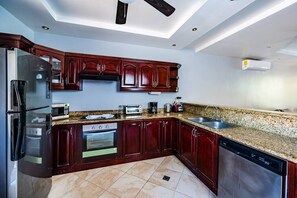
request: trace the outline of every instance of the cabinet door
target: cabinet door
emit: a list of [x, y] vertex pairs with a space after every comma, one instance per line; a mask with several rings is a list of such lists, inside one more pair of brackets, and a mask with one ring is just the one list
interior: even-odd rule
[[127, 121], [123, 123], [123, 156], [126, 157], [136, 157], [142, 155], [142, 122], [140, 121]]
[[186, 160], [191, 166], [195, 167], [196, 163], [196, 139], [194, 135], [193, 134], [193, 130], [195, 130], [195, 128], [189, 124], [183, 123], [181, 125], [181, 154], [184, 160]]
[[44, 60], [52, 64], [52, 90], [63, 90], [64, 88], [64, 53], [54, 49], [43, 47], [44, 46], [35, 45], [35, 54]]
[[66, 125], [64, 126], [57, 126], [53, 127], [53, 147], [54, 153], [53, 151], [54, 161], [54, 168], [58, 169], [65, 168], [70, 168], [74, 163], [74, 155], [76, 138], [74, 137], [76, 136], [75, 125]]
[[139, 67], [140, 71], [139, 72], [139, 88], [142, 88], [144, 90], [148, 89], [151, 90], [156, 85], [155, 78], [155, 68], [153, 64], [140, 64]]
[[121, 75], [120, 74], [120, 69], [121, 61], [117, 59], [101, 59], [100, 63], [101, 67], [101, 70], [102, 74]]
[[144, 121], [143, 127], [144, 143], [143, 142], [144, 149], [144, 153], [146, 154], [150, 154], [161, 153], [161, 139], [162, 121], [158, 120], [151, 120], [149, 121]]
[[122, 62], [121, 71], [121, 75], [122, 73], [121, 80], [121, 90], [125, 90], [125, 88], [137, 88], [138, 84], [138, 67], [139, 67], [138, 63], [124, 61]]
[[99, 63], [99, 60], [95, 58], [82, 58], [81, 61], [82, 68], [80, 72], [83, 73], [100, 73], [101, 71], [101, 67]]
[[162, 142], [163, 147], [162, 149], [164, 151], [162, 152], [171, 151], [173, 150], [173, 143], [172, 126], [172, 120], [170, 119], [166, 119], [162, 120], [162, 134], [163, 144]]
[[158, 88], [161, 89], [166, 89], [170, 88], [170, 67], [168, 66], [157, 65], [156, 68], [156, 77], [155, 75], [156, 86], [157, 90]]
[[65, 63], [65, 89], [70, 90], [81, 90], [82, 87], [79, 79], [80, 65], [80, 58], [76, 57], [74, 57], [66, 56]]
[[173, 119], [172, 122], [172, 135], [173, 139], [172, 137], [173, 150], [174, 150], [179, 154], [181, 153], [181, 149], [180, 136], [180, 121], [177, 119]]
[[216, 186], [217, 182], [218, 154], [218, 138], [216, 134], [207, 131], [202, 129], [198, 128], [197, 139], [197, 164], [198, 172], [207, 179], [215, 186]]

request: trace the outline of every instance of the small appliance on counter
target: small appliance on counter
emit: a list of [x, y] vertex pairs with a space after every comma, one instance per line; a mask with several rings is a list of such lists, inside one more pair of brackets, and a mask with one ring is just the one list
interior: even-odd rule
[[54, 103], [51, 105], [52, 109], [52, 120], [56, 120], [65, 119], [69, 118], [69, 104], [67, 103]]
[[142, 114], [143, 112], [143, 110], [142, 105], [124, 105], [123, 107], [123, 111], [125, 115], [133, 115]]
[[176, 98], [173, 104], [172, 109], [173, 112], [183, 112], [183, 105], [180, 101], [181, 97], [176, 97]]
[[166, 103], [165, 105], [164, 103], [164, 112], [166, 113], [170, 113], [172, 108], [172, 105], [170, 103]]
[[148, 105], [148, 112], [154, 114], [156, 114], [158, 110], [158, 102], [149, 102]]

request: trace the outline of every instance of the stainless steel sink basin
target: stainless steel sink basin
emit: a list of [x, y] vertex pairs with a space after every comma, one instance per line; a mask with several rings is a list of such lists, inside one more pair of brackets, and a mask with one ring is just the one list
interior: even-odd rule
[[216, 129], [221, 129], [235, 127], [235, 125], [228, 123], [225, 122], [221, 120], [218, 120], [206, 117], [189, 117], [191, 118], [187, 118], [187, 119], [209, 127]]
[[186, 118], [194, 122], [200, 123], [213, 121], [213, 119], [205, 117], [194, 117], [190, 118]]
[[216, 129], [221, 129], [235, 127], [235, 125], [221, 121], [212, 121], [208, 122], [204, 122], [200, 124], [202, 124], [209, 127]]

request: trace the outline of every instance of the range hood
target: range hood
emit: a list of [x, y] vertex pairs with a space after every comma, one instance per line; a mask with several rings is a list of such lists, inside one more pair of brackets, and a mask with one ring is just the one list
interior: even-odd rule
[[80, 79], [98, 80], [104, 80], [115, 81], [119, 81], [119, 76], [117, 75], [100, 74], [96, 73], [82, 73], [80, 74], [79, 75]]

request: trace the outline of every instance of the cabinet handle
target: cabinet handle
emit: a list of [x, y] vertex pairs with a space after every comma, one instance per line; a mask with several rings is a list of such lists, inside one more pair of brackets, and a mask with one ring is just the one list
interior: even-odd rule
[[102, 72], [105, 71], [106, 67], [106, 65], [104, 63], [102, 66]]
[[194, 129], [196, 128], [193, 128], [191, 132], [192, 134], [193, 137], [194, 135]]
[[101, 71], [101, 65], [99, 64], [97, 64], [97, 69], [100, 73]]

